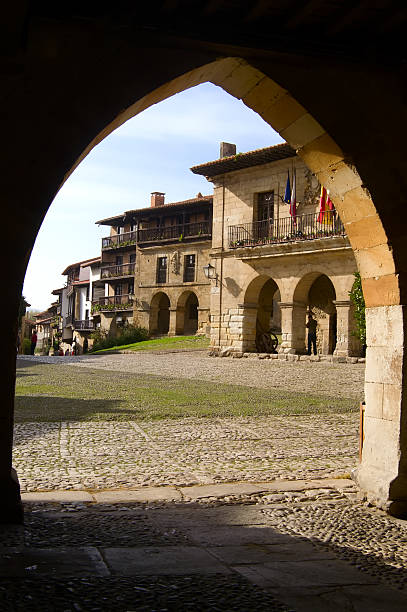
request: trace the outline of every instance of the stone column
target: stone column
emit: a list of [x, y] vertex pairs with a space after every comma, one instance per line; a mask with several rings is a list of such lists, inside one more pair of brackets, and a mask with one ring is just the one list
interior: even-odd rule
[[356, 337], [352, 335], [353, 327], [353, 303], [349, 300], [341, 301], [337, 300], [332, 302], [335, 305], [337, 314], [337, 323], [336, 346], [334, 351], [334, 355], [346, 357], [347, 356], [353, 356], [358, 354], [359, 343]]
[[[184, 314], [184, 307], [180, 308], [170, 308], [169, 311], [170, 315], [169, 322], [169, 327], [168, 336], [174, 336], [178, 334], [182, 334], [183, 330]], [[182, 322], [182, 331], [178, 331], [181, 327]]]
[[210, 315], [210, 311], [209, 307], [198, 307], [198, 333], [205, 333], [208, 337], [210, 334], [210, 323], [209, 319]]
[[361, 465], [355, 472], [355, 479], [368, 500], [394, 515], [407, 517], [407, 404], [405, 376], [407, 372], [407, 357], [404, 342], [407, 318], [407, 306], [395, 305], [366, 308], [367, 350], [366, 357], [364, 439]]
[[279, 302], [281, 313], [282, 342], [278, 350], [279, 352], [286, 353], [300, 354], [305, 352], [305, 340], [306, 304], [299, 302]]
[[241, 342], [241, 351], [246, 352], [256, 352], [256, 346], [255, 342], [256, 338], [257, 306], [255, 303], [243, 303], [238, 305], [243, 317], [242, 321]]

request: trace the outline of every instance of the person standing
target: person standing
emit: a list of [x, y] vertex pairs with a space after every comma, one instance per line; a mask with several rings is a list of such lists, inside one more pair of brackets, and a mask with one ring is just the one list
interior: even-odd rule
[[37, 334], [35, 329], [33, 329], [31, 337], [31, 352], [30, 350], [31, 355], [34, 355], [37, 342]]
[[306, 325], [308, 329], [308, 347], [307, 354], [311, 356], [311, 349], [313, 349], [313, 355], [317, 355], [316, 337], [317, 325], [317, 321], [313, 317], [312, 312], [310, 312], [308, 318]]

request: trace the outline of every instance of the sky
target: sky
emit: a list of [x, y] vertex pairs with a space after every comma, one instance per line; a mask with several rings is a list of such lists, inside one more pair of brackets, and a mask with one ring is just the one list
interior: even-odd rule
[[189, 167], [219, 158], [219, 142], [231, 142], [237, 144], [237, 152], [245, 152], [283, 142], [281, 137], [256, 113], [215, 85], [206, 83], [187, 90], [151, 107], [125, 123], [106, 138], [90, 152], [58, 192], [44, 220], [36, 240], [26, 273], [23, 294], [33, 310], [45, 310], [55, 299], [51, 290], [64, 286], [66, 279], [61, 273], [69, 264], [99, 256], [101, 252], [101, 238], [109, 234], [109, 227], [96, 225], [97, 220], [120, 214], [127, 210], [150, 206], [150, 194], [154, 191], [165, 192], [165, 201], [169, 203], [192, 198], [199, 192], [205, 195], [212, 193], [212, 185], [203, 177], [192, 174]]

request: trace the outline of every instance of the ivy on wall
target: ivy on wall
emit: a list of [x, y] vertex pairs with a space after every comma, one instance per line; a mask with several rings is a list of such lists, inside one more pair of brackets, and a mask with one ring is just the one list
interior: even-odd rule
[[355, 278], [352, 289], [349, 293], [349, 295], [354, 307], [354, 315], [356, 328], [355, 333], [359, 340], [362, 346], [366, 346], [366, 329], [365, 306], [365, 302], [363, 294], [361, 278], [359, 272], [354, 273]]

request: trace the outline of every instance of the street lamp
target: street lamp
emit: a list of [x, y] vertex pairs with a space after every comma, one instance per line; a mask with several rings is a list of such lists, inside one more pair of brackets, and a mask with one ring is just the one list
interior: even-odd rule
[[215, 267], [208, 263], [207, 265], [203, 266], [203, 270], [206, 278], [210, 280], [215, 280], [217, 286], [218, 276]]

